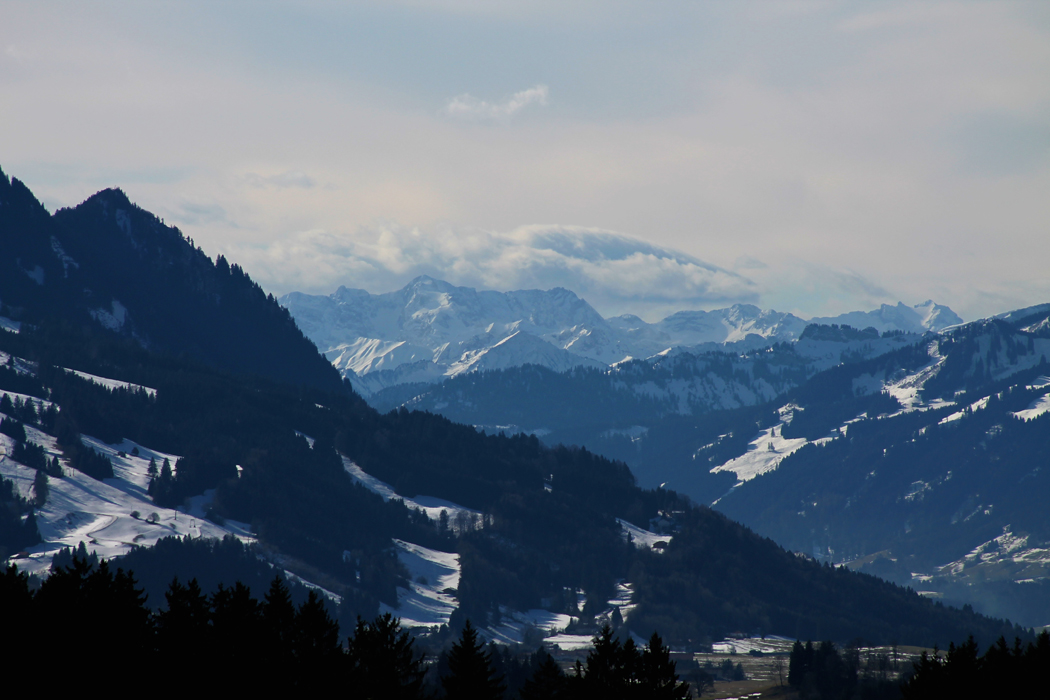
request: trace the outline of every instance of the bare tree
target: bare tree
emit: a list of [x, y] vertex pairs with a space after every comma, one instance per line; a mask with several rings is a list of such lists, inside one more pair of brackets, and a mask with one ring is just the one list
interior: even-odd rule
[[783, 657], [778, 655], [775, 658], [773, 662], [773, 667], [777, 674], [778, 678], [778, 686], [783, 686], [784, 684], [785, 661]]

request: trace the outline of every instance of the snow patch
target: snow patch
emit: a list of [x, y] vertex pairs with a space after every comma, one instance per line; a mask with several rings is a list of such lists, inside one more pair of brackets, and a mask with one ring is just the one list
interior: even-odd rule
[[786, 423], [782, 422], [759, 433], [757, 437], [750, 442], [746, 453], [712, 469], [711, 473], [730, 472], [735, 474], [738, 480], [738, 485], [777, 468], [784, 459], [809, 442], [804, 438], [784, 438], [781, 433]]
[[37, 265], [31, 270], [23, 269], [23, 272], [31, 279], [39, 285], [43, 286], [45, 278], [45, 271], [41, 266]]
[[401, 618], [401, 627], [406, 628], [432, 627], [448, 624], [451, 614], [459, 607], [456, 596], [461, 574], [459, 554], [442, 552], [395, 539], [398, 559], [408, 572], [410, 577], [409, 589], [398, 587], [398, 606], [395, 610], [384, 604], [380, 607], [380, 614], [388, 612]]
[[1027, 409], [1011, 413], [1016, 417], [1022, 420], [1030, 420], [1046, 413], [1050, 412], [1050, 394], [1047, 394], [1033, 402]]
[[967, 411], [972, 412], [984, 409], [987, 405], [991, 397], [989, 396], [981, 399], [971, 404], [965, 409], [953, 413], [940, 420], [938, 424], [942, 425], [951, 422], [961, 419], [967, 414]]
[[110, 310], [106, 310], [101, 308], [93, 310], [90, 313], [102, 326], [109, 330], [116, 331], [120, 330], [124, 326], [127, 316], [127, 310], [118, 300], [112, 300]]
[[52, 249], [63, 265], [64, 277], [68, 277], [69, 268], [72, 267], [79, 269], [79, 264], [65, 252], [57, 238], [52, 236], [50, 240]]
[[630, 540], [636, 547], [652, 549], [657, 542], [669, 543], [672, 538], [672, 535], [660, 535], [640, 528], [627, 521], [617, 518], [618, 523], [621, 525], [622, 530], [621, 534], [625, 541], [630, 537]]
[[531, 630], [549, 639], [563, 630], [575, 619], [571, 616], [563, 613], [556, 613], [541, 609], [532, 609], [522, 612], [509, 609], [501, 605], [500, 610], [502, 620], [500, 624], [480, 630], [480, 634], [487, 640], [505, 644], [522, 644], [527, 641]]
[[454, 527], [458, 525], [472, 527], [481, 520], [482, 512], [459, 505], [447, 500], [426, 496], [418, 496], [411, 498], [398, 495], [390, 485], [368, 474], [351, 460], [341, 454], [344, 467], [348, 474], [358, 482], [371, 491], [379, 495], [386, 501], [393, 499], [402, 500], [407, 507], [423, 511], [432, 520], [438, 520], [442, 511], [446, 511], [449, 521]]
[[83, 379], [100, 385], [110, 390], [118, 389], [125, 389], [133, 391], [138, 390], [142, 390], [152, 398], [156, 397], [156, 389], [120, 380], [107, 378], [76, 370], [66, 368], [66, 371], [74, 374]]

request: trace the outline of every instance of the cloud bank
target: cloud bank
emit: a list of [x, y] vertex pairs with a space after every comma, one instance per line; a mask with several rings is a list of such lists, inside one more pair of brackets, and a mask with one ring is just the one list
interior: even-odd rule
[[293, 290], [329, 294], [340, 285], [378, 292], [399, 288], [416, 276], [426, 274], [460, 285], [505, 291], [514, 289], [566, 287], [580, 295], [606, 315], [627, 312], [650, 316], [667, 308], [705, 307], [758, 300], [758, 288], [750, 279], [680, 252], [604, 230], [571, 226], [531, 225], [504, 232], [478, 230], [462, 231], [443, 226], [432, 231], [387, 224], [350, 237], [321, 230], [306, 231], [263, 248], [246, 246], [229, 252], [243, 262], [250, 273], [271, 281], [282, 293]]

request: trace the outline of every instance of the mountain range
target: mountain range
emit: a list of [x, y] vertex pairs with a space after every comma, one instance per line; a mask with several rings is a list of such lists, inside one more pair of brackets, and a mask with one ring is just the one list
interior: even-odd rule
[[560, 372], [575, 367], [607, 367], [635, 358], [646, 358], [671, 351], [745, 350], [798, 340], [807, 324], [844, 324], [859, 328], [920, 334], [961, 323], [961, 319], [947, 307], [928, 301], [910, 308], [902, 303], [875, 310], [807, 321], [795, 315], [741, 304], [712, 311], [681, 311], [653, 324], [631, 314], [605, 319], [596, 310], [570, 290], [479, 291], [423, 276], [394, 292], [379, 294], [343, 287], [327, 297], [293, 292], [278, 299], [303, 331], [364, 397], [388, 387], [415, 382], [432, 382], [470, 372], [534, 364]]
[[[800, 556], [672, 490], [639, 487], [628, 465], [577, 447], [549, 446], [529, 435], [492, 435], [427, 411], [376, 412], [346, 387], [336, 371], [298, 331], [287, 313], [234, 264], [208, 258], [186, 238], [111, 189], [51, 216], [19, 181], [2, 176], [0, 196], [0, 545], [5, 561], [43, 576], [70, 556], [66, 548], [83, 541], [87, 552], [187, 581], [199, 575], [205, 557], [211, 579], [233, 585], [246, 550], [276, 572], [305, 581], [335, 605], [344, 624], [390, 610], [424, 640], [447, 644], [469, 617], [490, 640], [585, 644], [603, 621], [622, 625], [622, 633], [647, 635], [656, 629], [674, 643], [696, 647], [735, 631], [930, 645], [975, 634], [986, 644], [1001, 635], [1030, 637], [1030, 631], [974, 612], [945, 606], [898, 585]], [[732, 452], [775, 413], [768, 402], [708, 414], [737, 426], [723, 447]], [[839, 329], [846, 342], [894, 343], [893, 335]], [[223, 535], [241, 540], [243, 547], [196, 547], [197, 538]], [[461, 377], [500, 376], [499, 369]]]

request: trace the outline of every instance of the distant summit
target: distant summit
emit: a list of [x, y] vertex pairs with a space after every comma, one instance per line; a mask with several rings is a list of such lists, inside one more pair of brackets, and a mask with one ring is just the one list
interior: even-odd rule
[[883, 304], [879, 309], [867, 312], [853, 311], [834, 317], [813, 318], [811, 323], [848, 325], [857, 328], [872, 327], [881, 332], [892, 330], [898, 330], [915, 333], [921, 333], [927, 331], [939, 331], [945, 328], [963, 323], [962, 319], [949, 308], [928, 300], [920, 304], [909, 307], [900, 302], [895, 306]]

